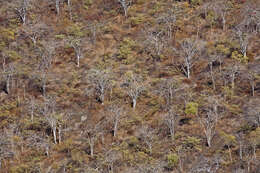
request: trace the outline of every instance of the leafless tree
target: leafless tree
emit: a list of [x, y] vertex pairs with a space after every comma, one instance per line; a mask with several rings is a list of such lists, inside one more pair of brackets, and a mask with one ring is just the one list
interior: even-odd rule
[[164, 119], [165, 123], [167, 126], [170, 132], [171, 137], [174, 138], [176, 126], [177, 126], [179, 116], [178, 115], [176, 111], [176, 109], [175, 111], [172, 107], [168, 112]]
[[71, 0], [67, 0], [67, 4], [69, 9], [69, 14], [71, 21], [72, 19], [72, 7]]
[[98, 139], [102, 134], [103, 128], [103, 123], [104, 122], [100, 121], [96, 123], [89, 123], [86, 128], [83, 129], [81, 133], [82, 133], [83, 137], [86, 138], [90, 148], [90, 154], [92, 158], [94, 155], [94, 148], [95, 144]]
[[115, 171], [115, 166], [114, 166], [116, 161], [120, 159], [121, 157], [121, 156], [120, 152], [116, 150], [110, 149], [110, 150], [106, 152], [105, 157], [105, 161], [108, 165], [109, 169], [109, 172], [114, 173]]
[[245, 72], [244, 77], [246, 77], [246, 78], [249, 82], [251, 87], [252, 95], [253, 96], [255, 96], [255, 90], [256, 82], [257, 76], [256, 78], [257, 75], [252, 71], [247, 71], [249, 72]]
[[203, 172], [208, 173], [216, 173], [218, 170], [220, 166], [219, 159], [219, 158], [215, 157], [217, 158], [207, 158], [203, 156], [202, 156], [198, 158], [194, 165], [189, 172], [192, 173], [205, 173]]
[[161, 15], [157, 18], [157, 22], [161, 25], [161, 24], [165, 25], [166, 29], [164, 30], [166, 30], [166, 34], [169, 39], [172, 39], [173, 28], [174, 29], [177, 18], [175, 14], [175, 12], [170, 10], [171, 11], [169, 11], [166, 13], [162, 15]]
[[173, 49], [183, 58], [184, 58], [184, 62], [181, 65], [183, 71], [187, 77], [188, 78], [190, 78], [191, 70], [195, 63], [198, 57], [197, 57], [200, 51], [199, 45], [198, 45], [199, 43], [195, 40], [187, 38], [188, 39], [184, 39], [181, 44], [181, 48], [179, 52], [177, 49]]
[[136, 75], [132, 74], [134, 75], [129, 76], [131, 77], [126, 78], [126, 79], [122, 86], [123, 86], [123, 89], [124, 87], [128, 95], [132, 100], [133, 109], [135, 109], [137, 103], [137, 99], [139, 98], [141, 94], [144, 90], [145, 88], [143, 83], [140, 77]]
[[46, 33], [47, 29], [47, 28], [46, 24], [42, 23], [37, 23], [35, 24], [31, 24], [25, 27], [23, 31], [24, 31], [24, 32], [27, 36], [28, 37], [30, 38], [34, 45], [36, 45], [38, 39], [45, 33]]
[[55, 6], [57, 14], [58, 16], [60, 13], [60, 5], [61, 1], [59, 0], [55, 0]]
[[34, 117], [34, 113], [36, 108], [35, 99], [32, 97], [29, 104], [31, 104], [29, 106], [31, 117], [31, 121], [33, 121]]
[[51, 127], [53, 135], [54, 143], [57, 144], [57, 137], [56, 132], [57, 130], [58, 120], [56, 116], [57, 115], [56, 112], [56, 100], [53, 98], [49, 97], [45, 97], [44, 100], [44, 104], [41, 110], [40, 111], [40, 112], [45, 118], [50, 127]]
[[43, 47], [39, 47], [38, 50], [38, 51], [40, 58], [40, 62], [38, 68], [38, 70], [43, 72], [44, 70], [44, 72], [48, 71], [48, 70], [53, 62], [54, 58], [55, 50], [57, 46], [58, 48], [58, 43], [54, 41], [51, 41], [47, 42], [43, 42]]
[[38, 66], [38, 70], [40, 77], [42, 88], [42, 92], [43, 96], [46, 96], [46, 88], [48, 73], [49, 69], [51, 66], [54, 60], [54, 56], [56, 47], [57, 47], [57, 44], [58, 43], [50, 41], [52, 42], [46, 43], [45, 42], [43, 48], [39, 48], [38, 54], [39, 52], [40, 61]]
[[49, 151], [50, 145], [48, 141], [45, 136], [46, 135], [40, 134], [32, 133], [34, 134], [32, 134], [25, 139], [26, 143], [27, 146], [30, 147], [34, 147], [38, 149], [42, 149], [44, 150], [46, 155], [49, 156]]
[[242, 29], [240, 27], [236, 27], [235, 31], [234, 31], [236, 35], [236, 36], [238, 39], [240, 47], [240, 51], [244, 57], [247, 57], [247, 51], [249, 43], [250, 36], [251, 36], [250, 34], [246, 32]]
[[210, 69], [210, 75], [213, 87], [213, 90], [217, 90], [216, 89], [215, 74], [216, 75], [213, 69], [213, 63], [219, 60], [219, 56], [221, 55], [213, 54], [215, 55], [210, 55], [210, 57], [206, 60], [208, 60], [208, 64]]
[[6, 129], [0, 133], [0, 161], [1, 161], [8, 158], [12, 158], [14, 155], [15, 154], [12, 148], [12, 142], [7, 133], [7, 129]]
[[155, 130], [148, 126], [148, 125], [144, 125], [140, 128], [139, 133], [139, 139], [140, 137], [142, 141], [146, 144], [149, 149], [150, 152], [152, 152], [152, 148], [155, 138]]
[[27, 16], [29, 4], [29, 0], [21, 0], [23, 1], [19, 2], [20, 6], [16, 8], [15, 7], [15, 11], [19, 18], [23, 24], [24, 26], [26, 23]]
[[3, 69], [6, 71], [3, 71], [3, 77], [5, 80], [5, 88], [7, 93], [10, 94], [11, 88], [13, 83], [13, 79], [15, 74], [15, 68], [13, 64], [9, 64], [7, 68]]
[[237, 77], [239, 73], [240, 67], [239, 68], [238, 64], [235, 63], [235, 64], [229, 67], [225, 73], [230, 81], [231, 83], [231, 87], [233, 92], [234, 91], [235, 85], [235, 80]]
[[240, 26], [244, 27], [245, 29], [251, 33], [256, 33], [260, 32], [260, 12], [259, 3], [255, 5], [253, 1], [250, 1], [243, 6], [241, 10], [241, 15], [243, 18], [242, 23], [241, 21]]
[[138, 165], [137, 172], [133, 172], [136, 173], [162, 173], [165, 166], [166, 165], [168, 164], [164, 162], [159, 160], [160, 161], [155, 161], [155, 163], [145, 164]]
[[73, 48], [76, 56], [76, 58], [77, 61], [76, 62], [78, 68], [80, 65], [80, 59], [82, 58], [84, 49], [83, 48], [82, 43], [82, 39], [78, 39], [70, 38], [68, 40], [69, 45]]
[[122, 117], [124, 113], [124, 111], [122, 107], [123, 106], [121, 106], [118, 104], [114, 104], [110, 106], [109, 107], [108, 109], [111, 114], [110, 118], [113, 124], [113, 135], [115, 138], [118, 130], [118, 128], [119, 124]]
[[172, 101], [174, 97], [175, 92], [177, 91], [178, 85], [177, 81], [173, 79], [166, 79], [160, 82], [160, 84], [159, 89], [155, 92], [159, 93], [159, 95], [163, 97], [166, 103], [166, 107], [168, 108], [172, 105]]
[[106, 93], [112, 86], [110, 73], [108, 71], [104, 70], [101, 70], [93, 69], [89, 71], [88, 79], [90, 83], [90, 84], [93, 88], [99, 101], [103, 104], [104, 104], [105, 97]]
[[219, 1], [213, 2], [212, 7], [212, 8], [216, 14], [216, 15], [220, 17], [222, 21], [222, 26], [224, 31], [226, 28], [226, 17], [228, 13], [229, 10], [231, 9], [230, 2], [226, 0], [221, 0], [223, 1]]
[[128, 17], [128, 9], [131, 5], [132, 4], [132, 0], [118, 0], [118, 1], [121, 5], [124, 11], [124, 16], [127, 17]]
[[206, 137], [208, 146], [211, 147], [211, 142], [215, 134], [215, 130], [217, 122], [218, 119], [216, 115], [212, 110], [208, 110], [206, 116], [201, 118], [199, 116], [199, 121], [203, 129], [203, 131]]
[[146, 33], [146, 40], [147, 48], [153, 53], [152, 55], [157, 57], [155, 59], [159, 57], [160, 56], [163, 49], [165, 45], [164, 41], [165, 43], [164, 35], [163, 31], [156, 31], [149, 29], [148, 29]]

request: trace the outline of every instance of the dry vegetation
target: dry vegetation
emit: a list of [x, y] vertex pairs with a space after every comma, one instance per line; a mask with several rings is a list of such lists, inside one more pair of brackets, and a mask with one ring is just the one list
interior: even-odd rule
[[228, 173], [259, 173], [260, 167], [260, 4], [258, 0], [95, 0], [0, 0], [0, 167], [0, 173], [158, 173]]

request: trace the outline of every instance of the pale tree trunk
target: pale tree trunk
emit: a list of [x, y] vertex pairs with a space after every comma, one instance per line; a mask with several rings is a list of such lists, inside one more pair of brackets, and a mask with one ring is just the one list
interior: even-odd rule
[[137, 101], [136, 102], [136, 98], [133, 98], [132, 102], [133, 100], [133, 109], [135, 109]]
[[53, 131], [54, 143], [57, 144], [56, 131], [56, 126], [54, 126], [52, 130]]
[[49, 147], [47, 145], [45, 148], [45, 152], [48, 157], [49, 155]]
[[233, 162], [231, 150], [229, 145], [228, 144], [229, 155], [231, 163], [232, 162]]
[[70, 20], [72, 20], [72, 14], [71, 5], [71, 1], [69, 0], [67, 0], [69, 11]]
[[216, 89], [214, 76], [213, 73], [213, 65], [211, 61], [210, 63], [210, 73], [213, 87], [213, 91], [214, 90]]
[[222, 28], [224, 32], [226, 28], [226, 23], [225, 14], [226, 13], [222, 14], [222, 20], [223, 28]]
[[60, 7], [59, 9], [60, 5], [59, 7], [60, 3], [59, 5], [60, 1], [61, 0], [56, 0], [56, 7], [57, 15], [59, 15], [60, 11]]
[[31, 111], [31, 121], [33, 121], [34, 117], [34, 108], [32, 106]]
[[114, 131], [113, 135], [115, 138], [117, 133], [118, 127], [118, 120], [116, 120], [114, 126]]
[[9, 95], [10, 92], [10, 76], [8, 75], [6, 83], [6, 90]]
[[243, 158], [243, 153], [242, 146], [243, 148], [242, 143], [240, 140], [239, 145], [239, 154], [241, 161]]
[[170, 130], [170, 134], [173, 139], [175, 132], [174, 127], [171, 127]]
[[90, 154], [92, 158], [94, 155], [94, 141], [93, 137], [89, 137], [88, 142], [89, 142], [90, 150]]
[[58, 132], [58, 136], [59, 134], [58, 139], [60, 145], [61, 142], [61, 125], [59, 125]]
[[252, 92], [252, 96], [255, 96], [255, 82], [253, 81], [251, 81], [251, 86]]
[[80, 65], [80, 60], [79, 62], [80, 58], [80, 55], [77, 54], [77, 67], [81, 66]]

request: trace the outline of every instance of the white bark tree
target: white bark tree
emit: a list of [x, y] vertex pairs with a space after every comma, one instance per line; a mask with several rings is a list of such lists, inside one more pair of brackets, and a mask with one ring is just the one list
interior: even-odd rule
[[34, 47], [37, 43], [37, 40], [45, 33], [47, 32], [48, 28], [46, 24], [42, 23], [38, 23], [34, 24], [31, 24], [25, 27], [23, 31], [26, 35], [29, 39], [30, 38], [33, 43]]
[[121, 119], [124, 114], [124, 110], [123, 110], [122, 106], [121, 106], [118, 104], [115, 104], [111, 105], [108, 109], [111, 115], [110, 116], [110, 121], [112, 121], [113, 127], [113, 136], [116, 137], [119, 125]]
[[41, 108], [41, 113], [45, 118], [50, 127], [51, 127], [53, 136], [54, 143], [57, 144], [57, 132], [56, 134], [57, 128], [58, 120], [56, 116], [57, 115], [56, 112], [56, 103], [55, 99], [50, 97], [50, 98], [45, 97], [44, 100], [44, 104], [42, 110]]
[[35, 99], [32, 97], [29, 104], [30, 104], [29, 107], [30, 111], [31, 121], [35, 120], [34, 119], [34, 117], [36, 106]]
[[103, 128], [102, 121], [99, 121], [99, 122], [95, 124], [91, 123], [89, 123], [85, 129], [83, 129], [82, 133], [84, 137], [85, 139], [86, 137], [87, 143], [89, 144], [90, 150], [90, 154], [92, 158], [94, 155], [94, 147], [96, 143], [96, 142], [98, 139], [102, 134]]
[[128, 17], [128, 9], [131, 5], [132, 4], [132, 0], [118, 0], [118, 1], [121, 5], [124, 11], [124, 16], [127, 17]]
[[242, 29], [238, 27], [235, 30], [236, 37], [238, 38], [239, 43], [240, 47], [240, 51], [243, 56], [246, 57], [247, 57], [247, 51], [249, 43], [249, 40], [251, 35]]
[[208, 110], [207, 114], [206, 116], [201, 118], [199, 116], [199, 121], [203, 129], [203, 131], [206, 137], [208, 146], [211, 147], [211, 143], [213, 138], [215, 134], [216, 125], [218, 120], [218, 118], [215, 113], [211, 110]]
[[240, 68], [239, 67], [237, 64], [235, 64], [233, 65], [227, 69], [227, 71], [225, 72], [229, 79], [231, 83], [232, 92], [234, 92], [235, 86], [235, 80], [237, 77], [239, 73]]
[[159, 15], [161, 16], [157, 18], [157, 19], [158, 24], [162, 25], [161, 24], [165, 25], [165, 31], [164, 31], [169, 39], [172, 39], [172, 35], [175, 25], [176, 27], [176, 22], [177, 18], [175, 14], [175, 11], [168, 11], [168, 12], [162, 15]]
[[[255, 4], [256, 1], [248, 1], [241, 10], [241, 15], [243, 18], [242, 23], [241, 21], [240, 26], [243, 26], [248, 32], [253, 33], [259, 33], [260, 31], [260, 13], [259, 2]], [[241, 20], [240, 17], [239, 20]]]
[[175, 92], [177, 91], [178, 85], [177, 81], [173, 79], [166, 79], [160, 82], [160, 84], [159, 89], [155, 92], [157, 93], [164, 98], [166, 104], [166, 108], [169, 108], [172, 104]]
[[164, 119], [165, 123], [167, 126], [170, 132], [170, 135], [172, 139], [174, 138], [176, 127], [178, 123], [178, 119], [179, 117], [176, 111], [177, 110], [174, 110], [173, 108], [169, 110]]
[[15, 11], [16, 13], [23, 25], [25, 25], [27, 20], [26, 20], [27, 18], [28, 10], [30, 3], [29, 5], [29, 0], [23, 0], [19, 2], [19, 7], [15, 8]]
[[7, 67], [7, 68], [4, 69], [3, 73], [3, 77], [5, 80], [5, 89], [7, 94], [10, 94], [11, 93], [11, 89], [13, 86], [13, 80], [15, 73], [15, 68], [13, 64], [9, 64]]
[[216, 173], [220, 167], [220, 163], [219, 158], [209, 158], [202, 156], [200, 157], [199, 157], [189, 172], [190, 173]]
[[80, 65], [80, 60], [83, 56], [84, 49], [83, 48], [82, 43], [82, 39], [79, 39], [69, 38], [67, 42], [68, 42], [70, 46], [74, 49], [74, 51], [76, 58], [76, 62], [78, 68]]
[[211, 6], [216, 15], [221, 18], [222, 24], [222, 29], [225, 30], [226, 30], [226, 17], [228, 13], [231, 8], [231, 3], [229, 1], [225, 0], [223, 0], [214, 2], [213, 3]]
[[126, 78], [125, 82], [123, 84], [124, 89], [125, 87], [126, 92], [128, 95], [132, 100], [133, 109], [135, 109], [136, 108], [137, 100], [145, 89], [144, 85], [140, 77], [133, 74], [134, 75], [130, 75], [132, 76]]
[[150, 152], [152, 152], [152, 148], [155, 138], [155, 130], [148, 126], [148, 125], [144, 125], [140, 128], [139, 132], [139, 136], [141, 139], [147, 146]]
[[101, 103], [102, 104], [104, 104], [105, 96], [106, 94], [112, 86], [112, 83], [110, 73], [108, 71], [102, 70], [93, 69], [89, 71], [88, 79], [90, 83], [90, 84], [93, 88], [96, 95], [98, 99]]
[[157, 31], [159, 32], [153, 31], [148, 31], [146, 34], [147, 39], [146, 41], [148, 45], [147, 46], [150, 51], [155, 55], [153, 56], [157, 56], [157, 59], [161, 54], [162, 51], [164, 47], [165, 42], [164, 44], [165, 39], [163, 37], [163, 33], [164, 35], [163, 31]]
[[187, 78], [190, 78], [192, 68], [194, 65], [197, 59], [200, 52], [200, 48], [198, 44], [200, 44], [195, 40], [191, 39], [187, 38], [189, 39], [184, 39], [181, 43], [181, 47], [180, 51], [176, 49], [174, 49], [183, 59], [183, 61], [181, 65], [182, 70], [185, 74]]

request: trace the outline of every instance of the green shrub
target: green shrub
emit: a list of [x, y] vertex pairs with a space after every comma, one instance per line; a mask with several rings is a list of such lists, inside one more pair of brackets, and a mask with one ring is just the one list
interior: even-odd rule
[[130, 22], [131, 26], [136, 26], [144, 22], [145, 21], [145, 17], [141, 14], [136, 15], [138, 16], [132, 17], [130, 18]]
[[195, 137], [192, 137], [188, 136], [183, 143], [184, 144], [186, 148], [191, 148], [189, 149], [195, 148], [199, 150], [201, 149], [197, 146], [199, 145], [201, 140]]
[[233, 51], [231, 57], [231, 58], [236, 60], [240, 62], [241, 63], [246, 63], [250, 60], [249, 59], [247, 56], [243, 56], [242, 54], [237, 51]]
[[133, 51], [133, 49], [136, 45], [135, 41], [133, 41], [133, 40], [129, 38], [125, 38], [121, 43], [119, 48], [119, 52], [117, 56], [119, 60], [123, 60], [123, 63], [128, 64], [133, 63], [135, 59], [134, 60], [132, 49]]
[[190, 102], [186, 104], [185, 113], [187, 115], [197, 115], [198, 111], [198, 103], [192, 102]]
[[177, 154], [175, 153], [170, 153], [172, 154], [168, 154], [167, 157], [167, 161], [168, 167], [172, 167], [171, 168], [177, 165], [179, 160], [179, 158]]
[[93, 4], [93, 0], [84, 0], [83, 3], [83, 5], [84, 9], [88, 10], [91, 5]]
[[201, 5], [202, 4], [202, 0], [191, 0], [191, 5], [195, 6], [196, 5]]

